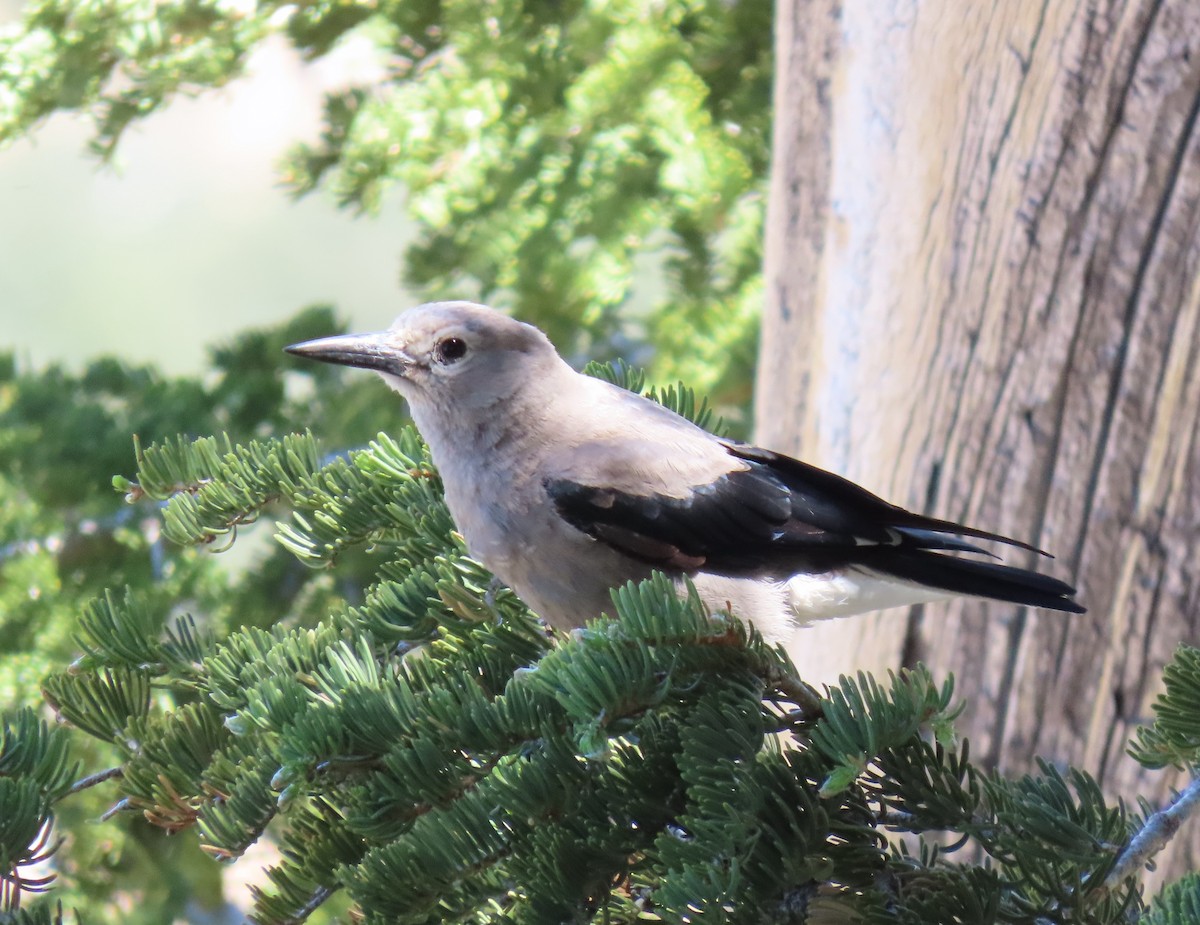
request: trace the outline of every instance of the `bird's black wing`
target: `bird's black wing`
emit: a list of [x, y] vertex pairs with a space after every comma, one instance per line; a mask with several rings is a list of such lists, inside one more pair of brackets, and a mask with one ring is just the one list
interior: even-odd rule
[[1031, 571], [944, 555], [937, 550], [989, 554], [959, 537], [985, 539], [1039, 552], [1032, 546], [1004, 536], [913, 513], [888, 503], [845, 478], [783, 455], [747, 445], [726, 443], [732, 465], [744, 464], [708, 484], [692, 487], [685, 498], [657, 494], [638, 495], [564, 479], [548, 480], [545, 486], [560, 515], [576, 528], [631, 557], [658, 568], [688, 572], [702, 571], [731, 575], [789, 575], [802, 571], [818, 573], [856, 566], [949, 591], [1077, 611], [1083, 609], [1068, 599], [1075, 591], [1068, 584]]

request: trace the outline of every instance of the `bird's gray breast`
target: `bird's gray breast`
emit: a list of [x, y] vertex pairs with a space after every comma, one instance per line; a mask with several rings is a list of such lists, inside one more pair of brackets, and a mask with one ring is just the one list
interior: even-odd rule
[[563, 628], [579, 626], [603, 612], [613, 613], [609, 590], [631, 579], [646, 577], [650, 570], [594, 540], [559, 517], [541, 483], [534, 478], [505, 485], [497, 496], [482, 479], [446, 480], [446, 501], [471, 554], [510, 587], [527, 605], [553, 625]]

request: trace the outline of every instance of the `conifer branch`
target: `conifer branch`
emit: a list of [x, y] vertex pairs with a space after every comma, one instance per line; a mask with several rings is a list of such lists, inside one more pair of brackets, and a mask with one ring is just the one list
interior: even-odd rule
[[333, 895], [334, 890], [328, 887], [321, 886], [315, 890], [310, 900], [296, 912], [295, 916], [290, 919], [287, 925], [298, 925], [306, 920], [327, 900]]
[[797, 706], [800, 720], [804, 722], [810, 722], [822, 716], [821, 696], [816, 689], [794, 674], [779, 672], [764, 679], [769, 687], [777, 691]]
[[1200, 778], [1195, 778], [1172, 802], [1168, 807], [1152, 814], [1118, 857], [1116, 863], [1104, 882], [1105, 889], [1112, 889], [1146, 865], [1154, 855], [1161, 851], [1178, 832], [1187, 820], [1200, 809]]
[[124, 768], [120, 766], [116, 766], [90, 775], [77, 781], [69, 788], [68, 792], [73, 794], [78, 793], [97, 785], [105, 781], [115, 778], [122, 777], [124, 773]]

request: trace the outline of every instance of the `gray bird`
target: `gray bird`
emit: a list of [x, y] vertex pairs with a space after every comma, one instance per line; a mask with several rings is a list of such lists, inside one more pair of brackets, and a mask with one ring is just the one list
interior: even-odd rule
[[1071, 585], [1040, 573], [948, 553], [987, 553], [959, 537], [967, 536], [1039, 551], [1012, 538], [905, 511], [841, 477], [769, 450], [719, 438], [646, 398], [572, 370], [541, 331], [484, 306], [460, 301], [424, 304], [401, 315], [387, 332], [326, 338], [290, 346], [288, 352], [315, 360], [375, 370], [406, 401], [444, 482], [446, 502], [471, 554], [556, 628], [572, 628], [613, 609], [609, 590], [657, 570], [692, 581], [709, 609], [729, 611], [753, 624], [771, 641], [783, 641], [803, 622], [966, 595], [1080, 613]]

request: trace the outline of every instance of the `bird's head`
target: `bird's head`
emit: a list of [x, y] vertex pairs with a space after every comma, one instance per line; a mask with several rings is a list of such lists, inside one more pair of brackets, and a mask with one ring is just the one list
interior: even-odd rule
[[538, 328], [515, 320], [485, 306], [467, 302], [442, 302], [420, 305], [401, 314], [387, 331], [369, 334], [333, 336], [286, 347], [288, 353], [320, 361], [375, 370], [393, 388], [408, 400], [416, 416], [426, 408], [457, 412], [490, 407], [498, 401], [512, 400], [524, 386], [562, 363], [550, 342]]

